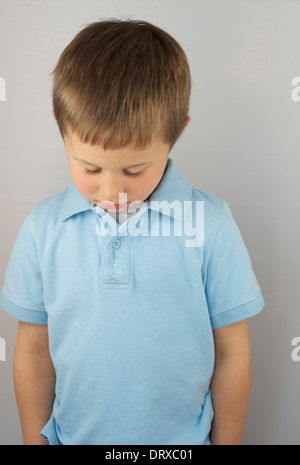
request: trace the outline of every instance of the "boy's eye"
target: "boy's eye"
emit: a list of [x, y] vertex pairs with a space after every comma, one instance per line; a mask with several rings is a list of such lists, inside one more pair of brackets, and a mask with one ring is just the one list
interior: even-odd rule
[[85, 173], [90, 174], [95, 174], [100, 172], [100, 171], [99, 169], [95, 170], [90, 170], [86, 168], [84, 170]]
[[[94, 170], [90, 170], [86, 168], [85, 167], [84, 171], [86, 174], [90, 174], [90, 175], [99, 173], [101, 171], [100, 169]], [[136, 173], [123, 172], [128, 176], [138, 176], [143, 174], [143, 171], [140, 172]]]

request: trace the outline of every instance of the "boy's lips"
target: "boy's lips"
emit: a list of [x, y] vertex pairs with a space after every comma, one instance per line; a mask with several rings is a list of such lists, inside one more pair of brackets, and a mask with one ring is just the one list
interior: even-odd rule
[[116, 209], [116, 210], [124, 208], [127, 206], [127, 202], [125, 203], [119, 204], [115, 204], [111, 202], [110, 203], [106, 202], [102, 202], [96, 201], [97, 205], [104, 209]]

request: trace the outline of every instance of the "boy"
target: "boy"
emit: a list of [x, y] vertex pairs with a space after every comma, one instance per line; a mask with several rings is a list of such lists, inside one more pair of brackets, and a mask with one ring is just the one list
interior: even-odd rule
[[[64, 50], [54, 71], [53, 112], [64, 142], [72, 179], [70, 186], [39, 203], [25, 219], [13, 249], [0, 299], [0, 306], [19, 321], [14, 361], [15, 390], [25, 444], [108, 444], [161, 445], [240, 444], [250, 393], [251, 364], [247, 319], [263, 309], [264, 299], [251, 266], [249, 255], [226, 202], [194, 187], [181, 175], [168, 155], [190, 120], [188, 114], [191, 84], [189, 65], [181, 47], [169, 34], [144, 21], [108, 20], [91, 24], [80, 32]], [[196, 216], [196, 234], [203, 228], [203, 240], [186, 243], [195, 224], [194, 208], [203, 205], [204, 218]], [[163, 235], [160, 228], [167, 224], [172, 232]]]

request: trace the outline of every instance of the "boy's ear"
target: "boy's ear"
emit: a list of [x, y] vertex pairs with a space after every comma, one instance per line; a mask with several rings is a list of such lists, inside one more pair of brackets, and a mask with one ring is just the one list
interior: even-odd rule
[[183, 133], [186, 128], [189, 124], [191, 120], [191, 118], [189, 115], [188, 118], [183, 129], [182, 128], [181, 135]]
[[191, 117], [189, 115], [186, 123], [185, 128], [188, 126], [191, 121]]
[[56, 119], [55, 113], [53, 109], [52, 112], [52, 113], [55, 119]]

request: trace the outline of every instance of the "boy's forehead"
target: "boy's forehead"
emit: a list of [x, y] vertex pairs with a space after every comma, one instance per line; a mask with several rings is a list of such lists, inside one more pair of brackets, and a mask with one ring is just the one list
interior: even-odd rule
[[102, 162], [110, 164], [122, 161], [126, 167], [130, 164], [135, 165], [139, 164], [139, 165], [157, 161], [164, 155], [169, 153], [169, 148], [167, 144], [162, 143], [160, 139], [153, 139], [152, 144], [143, 149], [135, 149], [134, 144], [131, 144], [120, 149], [113, 150], [105, 149], [100, 145], [92, 145], [81, 141], [75, 133], [67, 133], [64, 137], [65, 146], [69, 156], [70, 155], [74, 158], [81, 161], [95, 166]]

